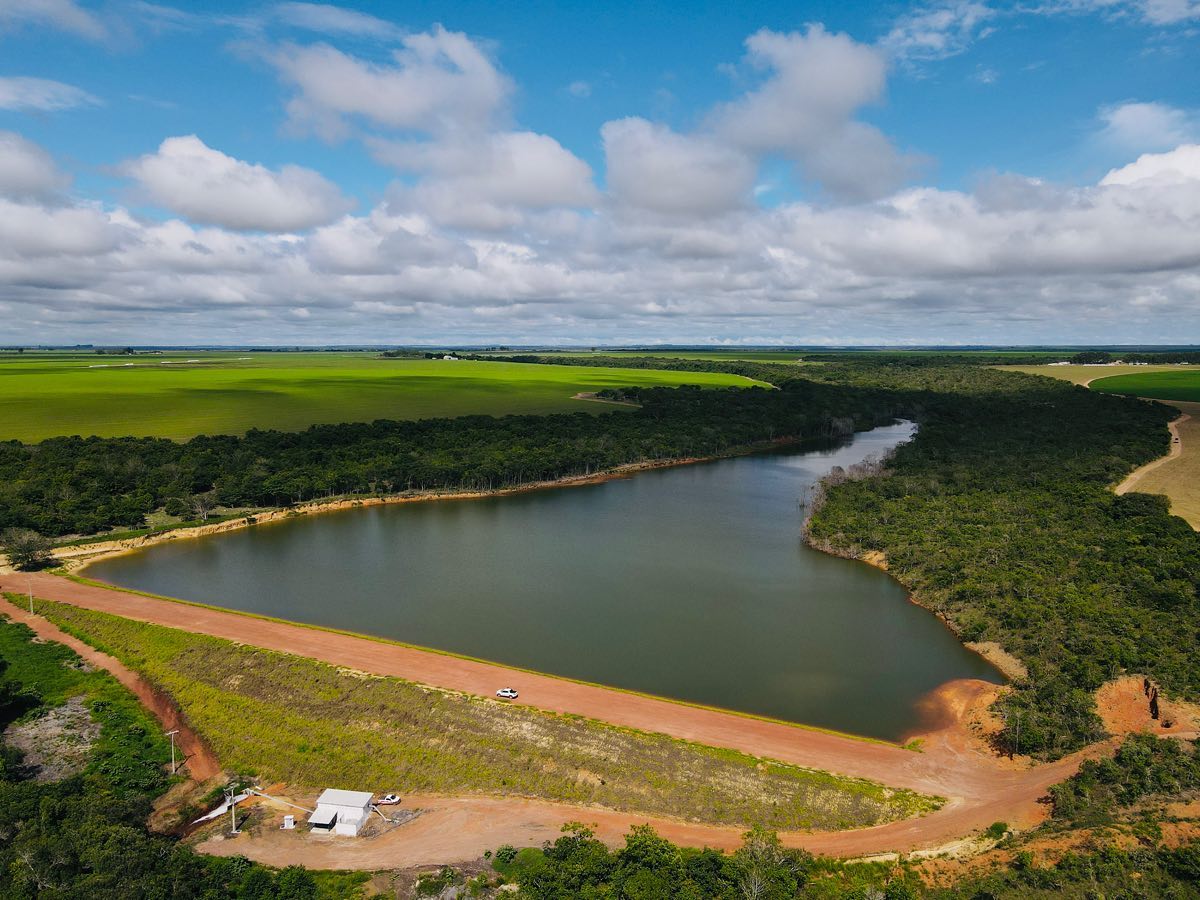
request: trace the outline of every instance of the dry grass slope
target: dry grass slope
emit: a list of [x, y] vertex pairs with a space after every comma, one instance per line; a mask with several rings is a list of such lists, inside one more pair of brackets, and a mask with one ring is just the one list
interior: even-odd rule
[[309, 660], [58, 604], [46, 604], [50, 619], [136, 668], [174, 697], [194, 727], [206, 736], [225, 766], [301, 786], [350, 785], [364, 789], [508, 795], [589, 804], [708, 823], [746, 825], [761, 823], [777, 829], [840, 829], [877, 824], [930, 811], [937, 802], [921, 795], [651, 734], [427, 688], [398, 679], [364, 675]]

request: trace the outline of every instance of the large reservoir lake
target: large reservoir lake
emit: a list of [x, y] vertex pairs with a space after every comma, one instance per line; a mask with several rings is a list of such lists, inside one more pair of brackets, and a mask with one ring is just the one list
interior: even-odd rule
[[957, 677], [1004, 680], [985, 660], [965, 648], [932, 614], [909, 602], [903, 588], [881, 570], [814, 551], [802, 542], [799, 500], [829, 470], [882, 453], [911, 436], [914, 426], [901, 424], [862, 433], [838, 448], [763, 454], [653, 471], [597, 484], [491, 498], [364, 507], [154, 547], [94, 564], [88, 575], [124, 587], [297, 621], [379, 636], [599, 683], [887, 739], [898, 739], [922, 724], [918, 701], [931, 690]]

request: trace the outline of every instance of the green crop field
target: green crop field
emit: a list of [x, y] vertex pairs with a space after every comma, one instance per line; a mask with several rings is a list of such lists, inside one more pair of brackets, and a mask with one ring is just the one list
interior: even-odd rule
[[1177, 364], [1152, 365], [1144, 366], [1128, 364], [1085, 365], [1081, 364], [1061, 365], [1050, 365], [999, 365], [994, 367], [1001, 371], [1013, 371], [1050, 377], [1071, 382], [1078, 385], [1088, 386], [1118, 375], [1135, 374], [1143, 375], [1161, 372], [1179, 372], [1182, 367]]
[[[809, 355], [801, 351], [749, 350], [711, 351], [679, 350], [612, 350], [599, 349], [594, 351], [557, 351], [535, 354], [545, 356], [586, 357], [590, 356], [611, 357], [627, 357], [718, 361], [743, 361], [789, 363], [800, 363]], [[510, 352], [497, 355], [512, 355]]]
[[1200, 402], [1200, 367], [1189, 368], [1166, 372], [1161, 371], [1118, 375], [1099, 379], [1090, 384], [1091, 389], [1105, 392], [1167, 400], [1191, 401]]
[[88, 353], [0, 353], [0, 440], [38, 441], [53, 436], [159, 436], [182, 440], [199, 434], [240, 434], [252, 428], [298, 431], [312, 424], [470, 415], [541, 414], [572, 411], [607, 412], [620, 407], [573, 399], [574, 394], [624, 386], [751, 385], [750, 379], [725, 374], [421, 359], [385, 359], [367, 352], [195, 352], [109, 357]]

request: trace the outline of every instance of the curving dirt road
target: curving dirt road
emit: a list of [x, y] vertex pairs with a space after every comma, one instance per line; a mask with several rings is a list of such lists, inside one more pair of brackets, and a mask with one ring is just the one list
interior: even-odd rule
[[[788, 841], [823, 853], [852, 856], [939, 846], [1002, 820], [1016, 827], [1030, 827], [1045, 817], [1045, 806], [1039, 802], [1048, 786], [1070, 775], [1084, 758], [1108, 752], [1110, 744], [1100, 744], [1054, 764], [1032, 767], [997, 758], [974, 739], [964, 725], [967, 712], [985, 703], [996, 686], [968, 680], [945, 685], [929, 702], [946, 724], [924, 737], [923, 752], [614, 690], [346, 634], [250, 617], [237, 613], [137, 595], [40, 573], [32, 576], [35, 595], [138, 620], [223, 638], [382, 675], [396, 676], [442, 688], [489, 696], [497, 685], [510, 684], [521, 691], [522, 701], [551, 711], [572, 713], [646, 731], [651, 731], [851, 776], [862, 777], [949, 798], [945, 808], [922, 818], [840, 833], [789, 835]], [[496, 803], [512, 811], [518, 820], [539, 833], [569, 820], [603, 818], [616, 836], [632, 823], [651, 821], [648, 817], [522, 800], [494, 798], [456, 798], [454, 809], [475, 810], [475, 828], [457, 825], [447, 832], [460, 836], [442, 846], [442, 861], [468, 859], [485, 834], [489, 845], [495, 844]], [[738, 830], [659, 821], [664, 832], [686, 842], [724, 846], [737, 843]], [[424, 816], [400, 831], [415, 840], [425, 829], [437, 828], [437, 818]], [[516, 844], [527, 837], [521, 829], [501, 840]]]
[[68, 634], [41, 616], [33, 616], [19, 606], [4, 603], [2, 612], [10, 618], [26, 625], [41, 638], [58, 642], [70, 648], [89, 664], [106, 670], [135, 695], [138, 699], [160, 722], [165, 732], [177, 729], [176, 748], [181, 757], [180, 763], [192, 780], [199, 783], [220, 773], [222, 766], [203, 740], [188, 724], [172, 700], [156, 689], [138, 674], [113, 657], [98, 650]]
[[1119, 484], [1113, 489], [1118, 496], [1133, 491], [1148, 473], [1181, 456], [1184, 449], [1179, 427], [1191, 419], [1191, 415], [1180, 406], [1169, 401], [1155, 401], [1173, 405], [1181, 410], [1182, 415], [1166, 425], [1171, 435], [1171, 442], [1167, 454], [1141, 466], [1133, 471]]

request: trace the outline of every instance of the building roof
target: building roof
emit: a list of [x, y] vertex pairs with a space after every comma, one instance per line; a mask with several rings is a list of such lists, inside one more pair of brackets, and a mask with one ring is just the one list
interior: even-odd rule
[[327, 807], [323, 809], [319, 807], [308, 819], [309, 824], [320, 826], [328, 826], [333, 824], [337, 818], [337, 810]]
[[354, 791], [335, 789], [326, 789], [319, 797], [317, 801], [318, 805], [328, 805], [365, 808], [371, 801], [374, 795], [370, 792]]

